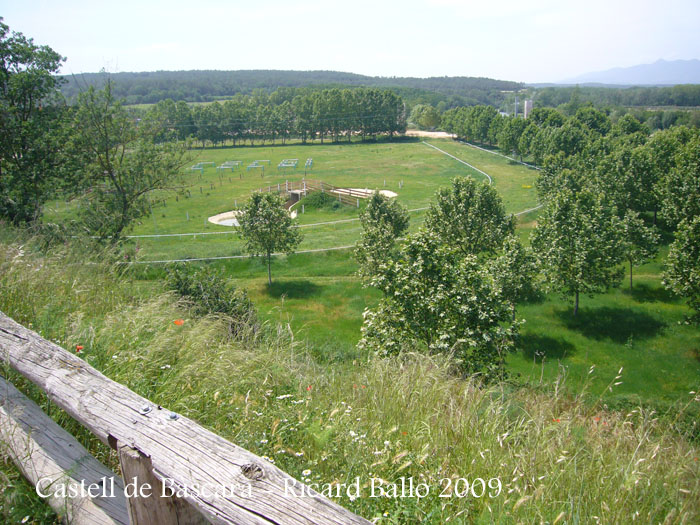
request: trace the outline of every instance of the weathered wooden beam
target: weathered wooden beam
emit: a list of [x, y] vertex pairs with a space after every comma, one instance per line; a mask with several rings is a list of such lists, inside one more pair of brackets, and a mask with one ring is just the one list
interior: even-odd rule
[[[200, 525], [208, 522], [194, 508], [183, 500], [167, 493], [161, 481], [153, 474], [151, 461], [137, 450], [127, 446], [118, 446], [121, 468], [124, 479], [130, 484], [134, 491], [127, 500], [129, 517], [131, 525], [168, 525], [172, 524], [185, 525]], [[144, 487], [148, 487], [148, 491], [141, 491]]]
[[0, 312], [0, 359], [47, 392], [49, 398], [103, 441], [116, 448], [117, 443], [127, 445], [150, 458], [154, 475], [213, 523], [294, 524], [365, 524], [370, 523], [319, 494], [265, 460], [205, 429], [193, 421], [164, 409], [106, 377], [79, 358], [22, 326]]
[[[8, 454], [28, 481], [35, 485], [42, 494], [49, 495], [47, 501], [57, 514], [63, 517], [64, 522], [78, 525], [85, 524], [129, 524], [129, 519], [123, 483], [119, 477], [93, 457], [80, 443], [45, 414], [37, 405], [0, 376], [0, 441], [3, 453]], [[69, 497], [72, 491], [77, 494], [73, 497]]]

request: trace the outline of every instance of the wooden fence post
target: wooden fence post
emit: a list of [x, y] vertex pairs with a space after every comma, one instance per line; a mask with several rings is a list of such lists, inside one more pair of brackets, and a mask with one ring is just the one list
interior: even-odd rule
[[196, 510], [185, 501], [174, 496], [167, 495], [173, 493], [153, 474], [151, 460], [137, 450], [126, 445], [119, 445], [118, 449], [121, 469], [125, 483], [125, 489], [127, 494], [128, 510], [131, 525], [167, 525], [171, 524], [186, 525], [196, 525], [208, 523]]

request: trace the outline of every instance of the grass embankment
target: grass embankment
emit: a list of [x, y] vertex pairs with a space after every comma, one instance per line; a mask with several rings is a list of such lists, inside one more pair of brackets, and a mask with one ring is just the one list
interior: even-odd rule
[[[6, 238], [0, 250], [0, 310], [67, 348], [83, 345], [83, 358], [102, 372], [155, 402], [193, 418], [241, 446], [266, 457], [297, 478], [315, 482], [343, 484], [360, 479], [360, 497], [352, 498], [342, 491], [339, 503], [379, 523], [597, 523], [694, 523], [700, 519], [700, 467], [698, 446], [686, 441], [669, 421], [641, 408], [618, 413], [586, 400], [585, 387], [570, 396], [560, 381], [535, 389], [504, 384], [487, 387], [452, 374], [449, 360], [415, 354], [386, 360], [363, 354], [329, 364], [321, 362], [284, 325], [269, 324], [261, 337], [230, 340], [224, 319], [197, 316], [158, 283], [138, 281], [119, 267], [96, 262], [104, 258], [65, 248], [50, 255], [33, 253], [28, 242], [9, 243]], [[427, 497], [371, 497], [371, 480], [398, 483], [403, 477], [428, 486]], [[51, 520], [12, 499], [18, 491], [11, 487], [4, 490], [4, 519], [16, 522], [29, 513], [40, 523]], [[54, 409], [52, 413], [103, 459], [115, 466], [115, 456]], [[465, 485], [458, 478], [486, 480], [483, 496], [462, 495]], [[698, 404], [687, 393], [683, 403]], [[172, 322], [177, 318], [185, 319], [181, 327]], [[32, 391], [44, 406], [46, 399]], [[478, 481], [475, 494], [483, 492]]]

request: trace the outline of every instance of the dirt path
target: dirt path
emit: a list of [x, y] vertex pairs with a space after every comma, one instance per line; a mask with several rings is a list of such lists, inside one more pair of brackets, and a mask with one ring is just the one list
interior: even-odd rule
[[455, 134], [450, 134], [443, 131], [431, 131], [411, 130], [407, 130], [405, 134], [408, 136], [427, 138], [455, 138]]

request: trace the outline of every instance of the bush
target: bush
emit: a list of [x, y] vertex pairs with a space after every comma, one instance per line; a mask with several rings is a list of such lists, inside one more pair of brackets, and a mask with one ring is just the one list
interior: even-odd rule
[[178, 265], [168, 271], [167, 280], [169, 286], [181, 296], [190, 300], [198, 313], [205, 314], [222, 314], [231, 320], [231, 331], [234, 336], [242, 335], [246, 328], [257, 331], [257, 313], [245, 290], [237, 288], [219, 273], [207, 268], [194, 268], [183, 265]]
[[310, 210], [316, 209], [319, 210], [336, 210], [342, 208], [342, 203], [337, 198], [332, 196], [330, 193], [320, 192], [313, 192], [306, 196], [300, 203], [304, 205], [305, 209]]

